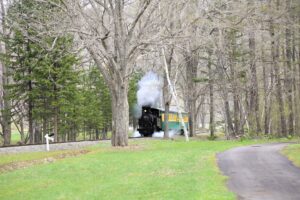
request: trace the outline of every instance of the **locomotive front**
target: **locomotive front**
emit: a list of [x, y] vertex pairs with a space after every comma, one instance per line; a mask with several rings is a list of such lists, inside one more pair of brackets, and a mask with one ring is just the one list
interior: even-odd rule
[[140, 134], [146, 137], [151, 137], [152, 135], [155, 131], [159, 131], [161, 126], [160, 124], [161, 122], [160, 118], [159, 111], [158, 109], [152, 108], [148, 106], [144, 106], [143, 108], [142, 106], [142, 115], [138, 121], [138, 126], [139, 126], [138, 130]]

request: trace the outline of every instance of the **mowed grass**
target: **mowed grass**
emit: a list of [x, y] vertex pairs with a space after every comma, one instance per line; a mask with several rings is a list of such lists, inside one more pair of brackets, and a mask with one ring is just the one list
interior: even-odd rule
[[0, 166], [6, 164], [8, 164], [16, 162], [28, 161], [35, 160], [52, 157], [56, 157], [63, 154], [69, 154], [78, 152], [81, 150], [75, 151], [77, 150], [63, 150], [61, 151], [40, 152], [24, 153], [9, 154], [5, 154], [1, 155], [0, 153]]
[[282, 153], [288, 157], [296, 166], [300, 167], [300, 144], [293, 144], [295, 145], [290, 145], [283, 150]]
[[131, 141], [129, 148], [113, 148], [106, 144], [101, 143], [95, 147], [89, 148], [90, 152], [86, 154], [76, 157], [57, 160], [52, 163], [36, 165], [26, 168], [0, 174], [0, 199], [81, 199], [99, 199], [103, 200], [108, 199], [122, 199], [120, 200], [133, 199], [185, 199], [220, 200], [235, 199], [235, 195], [226, 189], [226, 179], [218, 169], [215, 154], [230, 148], [238, 146], [256, 143], [255, 141], [192, 141], [187, 143], [183, 141], [143, 140]]

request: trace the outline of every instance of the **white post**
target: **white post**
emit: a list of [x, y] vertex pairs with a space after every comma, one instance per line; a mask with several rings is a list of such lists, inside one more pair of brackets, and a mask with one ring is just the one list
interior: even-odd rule
[[46, 134], [45, 136], [46, 142], [46, 147], [47, 151], [50, 151], [49, 145], [49, 141], [50, 139], [53, 143], [54, 139], [54, 138], [48, 136], [50, 135]]
[[49, 150], [49, 142], [48, 135], [47, 133], [45, 137], [46, 139], [46, 148], [48, 152]]
[[189, 140], [187, 129], [186, 127], [183, 119], [181, 110], [178, 103], [176, 91], [175, 89], [171, 83], [169, 75], [168, 67], [165, 55], [164, 48], [162, 48], [162, 53], [164, 58], [165, 70], [167, 79], [171, 92], [172, 95], [175, 101], [176, 106], [178, 111], [180, 120], [182, 125], [184, 129], [184, 133], [186, 141], [188, 142]]

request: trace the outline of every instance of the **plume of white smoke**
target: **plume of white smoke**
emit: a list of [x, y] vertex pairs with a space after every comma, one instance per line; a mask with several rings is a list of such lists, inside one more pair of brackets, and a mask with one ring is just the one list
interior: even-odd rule
[[142, 78], [139, 82], [138, 85], [139, 88], [137, 94], [137, 101], [139, 106], [151, 106], [153, 107], [158, 106], [159, 103], [162, 95], [162, 85], [163, 87], [162, 79], [155, 73], [151, 71], [146, 74]]
[[142, 115], [141, 110], [142, 106], [159, 107], [160, 102], [162, 95], [162, 91], [163, 83], [162, 78], [160, 78], [157, 74], [152, 71], [150, 71], [144, 75], [138, 83], [137, 100], [137, 104], [134, 109], [135, 117], [138, 118]]

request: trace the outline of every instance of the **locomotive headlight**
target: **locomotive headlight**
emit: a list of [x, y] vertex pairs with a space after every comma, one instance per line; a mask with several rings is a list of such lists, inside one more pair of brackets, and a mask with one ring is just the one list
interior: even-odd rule
[[145, 114], [147, 111], [148, 110], [144, 110]]

